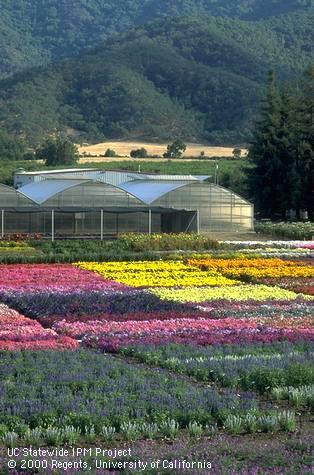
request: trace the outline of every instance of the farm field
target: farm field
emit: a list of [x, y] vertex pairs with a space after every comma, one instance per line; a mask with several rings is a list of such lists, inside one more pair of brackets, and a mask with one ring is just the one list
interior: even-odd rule
[[[312, 421], [314, 406], [314, 271], [312, 245], [290, 242], [288, 246], [237, 244], [237, 251], [195, 253], [173, 260], [103, 262], [90, 260], [56, 264], [0, 264], [0, 466], [7, 464], [7, 447], [92, 447], [92, 452], [81, 458], [86, 466], [70, 470], [77, 458], [71, 453], [59, 459], [69, 464], [69, 473], [107, 473], [110, 456], [96, 457], [96, 447], [108, 449], [115, 447], [130, 450], [128, 457], [122, 454], [118, 460], [126, 463], [124, 473], [135, 473], [133, 464], [140, 459], [148, 464], [145, 473], [183, 473], [187, 473], [248, 474], [308, 474], [314, 469], [311, 448], [313, 441]], [[165, 461], [161, 472], [148, 465], [157, 458]], [[185, 460], [186, 466], [174, 467], [174, 459]], [[42, 466], [42, 473], [65, 473], [48, 471]], [[18, 458], [16, 467], [21, 468], [22, 461]], [[48, 469], [52, 462], [48, 457]]]
[[[87, 158], [81, 157], [85, 154], [95, 156], [103, 154], [109, 149], [113, 150], [119, 155], [123, 157], [130, 156], [130, 152], [136, 149], [145, 148], [149, 155], [157, 155], [162, 157], [167, 148], [167, 143], [162, 144], [139, 142], [109, 141], [92, 145], [86, 145], [78, 147], [81, 158], [80, 162], [83, 163], [89, 160]], [[187, 148], [183, 155], [184, 156], [199, 157], [203, 151], [207, 157], [232, 157], [233, 147], [224, 147], [210, 146], [196, 143], [188, 143]], [[108, 158], [102, 157], [98, 157], [98, 160], [102, 162], [108, 161]], [[247, 153], [247, 150], [243, 148], [242, 153], [244, 157]]]

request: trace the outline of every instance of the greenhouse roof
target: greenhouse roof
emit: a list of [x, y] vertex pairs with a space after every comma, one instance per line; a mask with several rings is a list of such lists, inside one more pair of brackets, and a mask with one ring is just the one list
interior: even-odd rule
[[41, 179], [28, 182], [18, 188], [17, 192], [32, 200], [34, 202], [40, 205], [59, 193], [86, 182], [107, 184], [126, 192], [139, 200], [143, 203], [149, 205], [166, 194], [179, 188], [186, 185], [206, 180], [209, 176], [179, 175], [163, 175], [145, 174], [116, 171], [111, 171], [87, 169], [72, 169], [65, 170], [23, 173], [22, 175], [36, 176]]
[[57, 180], [46, 180], [38, 182], [34, 182], [26, 185], [18, 189], [17, 191], [32, 200], [38, 204], [42, 204], [50, 198], [61, 192], [66, 190], [72, 187], [86, 182], [86, 180], [68, 180], [70, 179]]
[[157, 182], [149, 180], [145, 181], [144, 180], [140, 180], [122, 184], [117, 187], [131, 194], [146, 204], [150, 204], [163, 196], [169, 192], [173, 191], [183, 186], [187, 185], [191, 183], [195, 183], [195, 181]]

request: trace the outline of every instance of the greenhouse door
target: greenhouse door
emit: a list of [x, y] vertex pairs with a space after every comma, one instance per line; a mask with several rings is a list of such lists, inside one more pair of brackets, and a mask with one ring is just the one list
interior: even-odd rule
[[190, 233], [197, 232], [197, 211], [176, 211], [178, 212], [164, 213], [161, 216], [161, 233], [178, 233], [185, 232]]

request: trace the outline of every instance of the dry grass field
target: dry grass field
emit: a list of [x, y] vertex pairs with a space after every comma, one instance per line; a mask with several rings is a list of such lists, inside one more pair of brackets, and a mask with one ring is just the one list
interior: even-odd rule
[[[112, 158], [99, 157], [99, 155], [103, 155], [106, 151], [109, 148], [113, 150], [125, 160], [126, 158], [130, 157], [131, 150], [138, 149], [144, 147], [147, 151], [149, 155], [157, 155], [162, 156], [166, 149], [168, 144], [162, 144], [139, 142], [121, 142], [118, 141], [114, 142], [107, 142], [86, 146], [79, 146], [79, 152], [82, 157], [80, 161], [82, 163], [90, 161], [88, 157], [84, 158], [83, 155], [87, 154], [97, 158], [92, 161], [112, 161]], [[206, 157], [228, 157], [232, 156], [233, 147], [216, 147], [200, 144], [189, 143], [183, 156], [189, 156], [196, 157], [200, 156], [201, 152], [204, 152]], [[242, 149], [242, 156], [247, 155], [247, 149]]]

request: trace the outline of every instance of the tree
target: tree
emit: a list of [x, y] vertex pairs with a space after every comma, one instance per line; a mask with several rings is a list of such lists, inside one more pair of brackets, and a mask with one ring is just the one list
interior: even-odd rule
[[77, 147], [65, 137], [59, 136], [55, 139], [51, 139], [47, 140], [43, 146], [36, 150], [36, 159], [40, 159], [45, 160], [46, 166], [71, 165], [75, 165], [79, 159], [79, 155]]
[[314, 64], [306, 70], [303, 88], [303, 93], [298, 103], [299, 105], [298, 116], [299, 120], [299, 124], [297, 132], [298, 142], [298, 156], [300, 171], [303, 194], [301, 200], [301, 208], [307, 210], [309, 218], [312, 220], [314, 219]]
[[105, 153], [104, 156], [107, 157], [117, 157], [117, 155], [115, 151], [109, 148], [108, 148]]
[[240, 148], [236, 147], [237, 148], [234, 148], [232, 152], [234, 160], [235, 159], [240, 159], [242, 154], [242, 150]]
[[281, 126], [282, 98], [273, 72], [270, 72], [268, 76], [267, 92], [266, 97], [262, 106], [261, 119], [257, 122], [255, 127], [253, 141], [249, 151], [249, 159], [253, 162], [254, 166], [249, 176], [251, 192], [255, 203], [262, 216], [272, 218], [283, 214], [282, 191], [281, 185], [282, 181], [283, 167], [280, 147], [282, 146], [282, 138], [278, 133]]
[[173, 144], [167, 146], [167, 150], [163, 155], [164, 158], [173, 159], [177, 159], [181, 158], [183, 153], [186, 149], [186, 144], [180, 140], [176, 140], [176, 141], [172, 143]]
[[136, 149], [131, 151], [130, 154], [131, 157], [134, 158], [146, 158], [148, 157], [148, 153], [146, 149], [144, 148], [139, 148], [141, 149]]
[[9, 134], [4, 130], [0, 130], [0, 160], [6, 160], [11, 161], [22, 160], [25, 153], [25, 149], [24, 145], [20, 140]]

